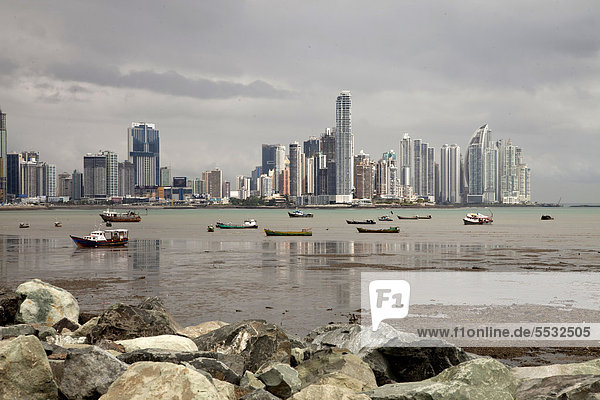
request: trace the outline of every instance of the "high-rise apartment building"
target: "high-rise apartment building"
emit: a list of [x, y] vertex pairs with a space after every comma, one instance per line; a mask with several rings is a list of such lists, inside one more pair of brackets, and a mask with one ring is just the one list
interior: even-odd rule
[[413, 155], [414, 151], [412, 140], [408, 133], [404, 133], [402, 140], [400, 142], [400, 150], [398, 154], [398, 164], [400, 185], [407, 186], [413, 186], [414, 174], [413, 165], [414, 159]]
[[297, 141], [289, 145], [289, 189], [289, 195], [293, 197], [302, 196], [302, 181], [301, 158], [301, 150], [300, 146]]
[[135, 122], [128, 128], [128, 159], [134, 165], [135, 177], [135, 185], [140, 187], [157, 186], [160, 184], [159, 165], [160, 160], [159, 131], [153, 123]]
[[73, 187], [72, 182], [72, 175], [66, 172], [64, 172], [57, 175], [57, 196], [63, 197], [67, 197], [72, 198]]
[[366, 154], [361, 150], [354, 158], [354, 176], [355, 190], [354, 197], [358, 199], [372, 199], [373, 195], [373, 165], [368, 154]]
[[352, 109], [352, 104], [351, 93], [348, 91], [342, 91], [336, 101], [336, 202], [343, 203], [347, 203], [351, 202], [354, 185], [353, 179], [354, 175], [353, 160], [354, 162], [354, 137], [352, 131], [351, 113]]
[[130, 161], [126, 160], [125, 161], [118, 163], [118, 196], [123, 197], [130, 197], [135, 195], [135, 169], [133, 164]]
[[312, 158], [315, 154], [320, 152], [321, 150], [321, 144], [320, 140], [316, 137], [312, 135], [309, 139], [303, 142], [304, 154], [305, 154], [307, 158]]
[[84, 190], [83, 185], [83, 175], [82, 173], [77, 171], [78, 170], [74, 170], [72, 174], [73, 189], [72, 194], [72, 200], [77, 201], [81, 200], [83, 197]]
[[85, 155], [83, 159], [84, 167], [84, 197], [98, 199], [106, 199], [118, 196], [119, 192], [119, 166], [117, 154], [110, 151], [102, 151], [98, 153], [89, 153]]
[[521, 148], [512, 144], [512, 141], [509, 139], [506, 144], [500, 142], [499, 149], [500, 160], [499, 161], [500, 188], [499, 201], [506, 204], [513, 204], [526, 203], [530, 201], [530, 170], [524, 162]]
[[468, 187], [467, 190], [467, 203], [492, 203], [497, 202], [498, 196], [498, 152], [497, 143], [492, 141], [491, 131], [486, 123], [475, 131], [469, 143], [465, 160], [465, 176]]
[[274, 172], [273, 176], [274, 180], [273, 188], [277, 189], [281, 186], [279, 181], [280, 179], [281, 173], [285, 168], [285, 162], [286, 158], [285, 153], [285, 146], [278, 144], [274, 145], [262, 144], [262, 174], [268, 174], [269, 171], [273, 170]]
[[444, 144], [440, 151], [440, 194], [441, 198], [436, 200], [442, 203], [448, 203], [455, 204], [461, 202], [460, 191], [460, 171], [461, 167], [460, 160], [461, 160], [460, 147], [455, 144], [448, 145]]
[[222, 188], [223, 190], [223, 186], [222, 171], [217, 168], [215, 170], [209, 171], [205, 171], [202, 175], [202, 180], [206, 181], [207, 188], [207, 192], [210, 197], [214, 199], [219, 199], [223, 197]]
[[45, 177], [44, 188], [45, 186], [45, 195], [51, 197], [55, 197], [57, 193], [56, 190], [56, 166], [53, 164], [46, 164], [44, 173]]
[[0, 203], [5, 202], [7, 197], [7, 138], [6, 119], [6, 115], [0, 108]]

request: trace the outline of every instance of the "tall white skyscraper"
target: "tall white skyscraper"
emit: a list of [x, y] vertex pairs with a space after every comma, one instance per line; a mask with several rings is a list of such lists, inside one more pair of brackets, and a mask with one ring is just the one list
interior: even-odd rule
[[413, 154], [414, 149], [413, 148], [412, 140], [408, 133], [404, 133], [402, 140], [400, 142], [400, 150], [398, 154], [398, 165], [399, 173], [400, 185], [407, 186], [412, 186], [414, 177], [413, 164], [414, 159]]
[[351, 202], [354, 184], [353, 179], [354, 139], [352, 132], [351, 116], [352, 102], [350, 91], [342, 91], [336, 101], [336, 202], [345, 203]]
[[461, 203], [460, 190], [460, 158], [460, 147], [455, 144], [450, 145], [444, 144], [440, 151], [440, 185], [441, 199], [438, 200], [443, 203]]
[[486, 123], [475, 131], [468, 145], [465, 163], [465, 171], [468, 188], [467, 203], [492, 203], [497, 202], [498, 186], [498, 151], [497, 144], [491, 140], [491, 131]]

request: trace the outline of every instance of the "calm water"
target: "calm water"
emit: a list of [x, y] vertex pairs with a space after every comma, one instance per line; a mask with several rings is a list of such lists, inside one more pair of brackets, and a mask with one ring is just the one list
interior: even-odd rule
[[[360, 309], [360, 272], [381, 270], [450, 271], [458, 281], [465, 274], [509, 271], [517, 273], [544, 272], [552, 275], [564, 271], [594, 272], [600, 269], [600, 208], [566, 208], [493, 208], [495, 224], [488, 226], [464, 226], [461, 220], [468, 209], [429, 210], [393, 209], [394, 215], [432, 214], [432, 220], [398, 220], [378, 223], [376, 227], [398, 225], [402, 233], [395, 235], [358, 234], [355, 225], [346, 225], [345, 219], [373, 219], [390, 211], [357, 209], [315, 210], [313, 219], [290, 219], [285, 210], [150, 210], [140, 223], [113, 225], [129, 228], [131, 241], [126, 249], [77, 249], [68, 234], [83, 235], [100, 226], [99, 210], [0, 211], [0, 281], [13, 287], [28, 279], [39, 278], [65, 288], [78, 298], [82, 310], [98, 312], [117, 301], [135, 303], [146, 296], [161, 296], [177, 320], [184, 326], [215, 319], [231, 322], [245, 318], [264, 318], [299, 334], [330, 321], [345, 322], [348, 314]], [[208, 234], [206, 226], [217, 221], [241, 223], [247, 217], [256, 218], [261, 230], [219, 230]], [[312, 227], [313, 237], [265, 238], [262, 227], [284, 230]], [[600, 275], [585, 289], [589, 293], [600, 291]], [[540, 221], [541, 214], [553, 214], [555, 221]], [[29, 222], [31, 229], [18, 229], [19, 222]], [[62, 229], [53, 227], [55, 219], [63, 223]], [[543, 296], [544, 287], [534, 288]]]

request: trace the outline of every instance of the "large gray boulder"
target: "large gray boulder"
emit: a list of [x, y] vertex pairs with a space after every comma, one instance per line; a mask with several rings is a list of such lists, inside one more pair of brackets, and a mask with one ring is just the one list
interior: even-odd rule
[[379, 329], [373, 333], [370, 327], [352, 324], [334, 324], [318, 328], [311, 332], [306, 339], [314, 350], [320, 350], [334, 347], [348, 349], [365, 361], [374, 372], [378, 385], [400, 382], [418, 381], [433, 377], [446, 369], [472, 359], [469, 355], [461, 349], [440, 340], [432, 339], [421, 339], [416, 335], [399, 331], [387, 324], [381, 323]]
[[74, 323], [77, 323], [79, 315], [79, 306], [74, 296], [67, 291], [44, 282], [38, 279], [34, 279], [18, 286], [15, 292], [25, 299], [20, 304], [19, 310], [15, 318], [17, 322], [47, 325], [52, 326], [64, 318], [68, 319]]
[[256, 372], [260, 366], [269, 361], [281, 362], [289, 364], [290, 360], [291, 345], [286, 334], [275, 325], [262, 320], [248, 320], [221, 327], [194, 339], [199, 351], [210, 351], [227, 354], [237, 354], [244, 357], [244, 369]]
[[332, 349], [321, 350], [315, 353], [311, 359], [300, 364], [296, 368], [303, 387], [311, 385], [324, 385], [335, 386], [357, 392], [373, 389], [377, 386], [375, 377], [369, 366], [357, 356], [344, 349]]
[[36, 335], [36, 329], [32, 325], [26, 324], [18, 324], [4, 327], [0, 326], [0, 340], [2, 339], [21, 336], [22, 335]]
[[287, 398], [300, 390], [301, 386], [301, 382], [297, 371], [295, 370], [287, 364], [273, 362], [262, 367], [256, 372], [256, 377], [265, 384], [265, 389], [271, 393], [281, 398]]
[[351, 390], [338, 387], [339, 386], [315, 384], [306, 387], [299, 392], [290, 397], [289, 400], [318, 400], [325, 399], [348, 400], [371, 400], [368, 396], [364, 394], [355, 393]]
[[511, 371], [515, 377], [520, 380], [533, 379], [540, 379], [553, 376], [580, 375], [600, 375], [600, 358], [580, 363], [558, 364], [532, 367], [514, 367]]
[[18, 311], [19, 307], [19, 303], [21, 299], [20, 295], [13, 291], [3, 286], [0, 286], [0, 326], [13, 324], [15, 321], [15, 317]]
[[194, 342], [187, 337], [175, 335], [157, 335], [159, 336], [143, 337], [116, 341], [116, 343], [124, 347], [125, 351], [129, 352], [142, 349], [160, 349], [173, 351], [188, 352], [198, 351], [198, 349]]
[[223, 381], [231, 383], [235, 385], [239, 385], [240, 381], [240, 375], [235, 372], [224, 363], [215, 359], [206, 357], [198, 357], [188, 362], [194, 367], [194, 368], [208, 372], [213, 378]]
[[106, 394], [100, 397], [101, 400], [121, 400], [125, 399], [134, 400], [142, 399], [165, 400], [179, 399], [194, 400], [222, 400], [217, 389], [208, 377], [193, 369], [180, 365], [169, 363], [141, 362], [132, 365], [110, 386]]
[[158, 300], [154, 298], [154, 302], [144, 302], [138, 306], [134, 306], [118, 303], [113, 305], [101, 315], [96, 325], [91, 330], [88, 336], [90, 343], [94, 343], [102, 339], [115, 340], [123, 340], [141, 337], [175, 334], [178, 328], [173, 319], [164, 309], [160, 304]]
[[517, 381], [506, 367], [495, 359], [479, 358], [450, 368], [435, 377], [419, 382], [388, 384], [364, 393], [374, 400], [420, 400], [424, 399], [431, 400], [467, 399], [505, 400], [513, 400], [517, 387]]
[[596, 375], [560, 375], [558, 376], [552, 376], [544, 378], [538, 378], [524, 381], [520, 383], [515, 396], [515, 400], [546, 400], [550, 399], [571, 400], [583, 400], [600, 399], [600, 376]]
[[127, 370], [128, 365], [120, 361], [115, 357], [106, 351], [94, 346], [88, 348], [71, 350], [68, 354], [66, 359], [62, 367], [62, 377], [57, 379], [61, 393], [69, 400], [79, 400], [96, 399], [107, 391], [112, 383]]
[[263, 389], [257, 389], [252, 392], [241, 397], [240, 400], [280, 400], [280, 398], [275, 396], [269, 392]]
[[177, 332], [180, 334], [186, 336], [192, 339], [210, 332], [214, 330], [222, 327], [228, 325], [228, 323], [221, 321], [216, 320], [214, 321], [208, 321], [201, 323], [197, 325], [191, 326], [186, 327]]
[[0, 341], [0, 399], [39, 400], [47, 400], [58, 399], [58, 390], [45, 352], [39, 340], [34, 336], [20, 336], [14, 339]]

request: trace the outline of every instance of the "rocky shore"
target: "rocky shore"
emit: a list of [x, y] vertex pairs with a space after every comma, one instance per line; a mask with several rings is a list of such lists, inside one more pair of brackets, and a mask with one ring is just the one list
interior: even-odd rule
[[[261, 320], [247, 320], [230, 323], [212, 321], [184, 328], [178, 325], [158, 298], [148, 298], [138, 305], [114, 304], [98, 316], [80, 312], [79, 304], [69, 292], [36, 279], [19, 285], [15, 290], [0, 288], [0, 399], [220, 399], [289, 399], [293, 400], [336, 399], [355, 400], [382, 399], [600, 399], [600, 359], [576, 363], [512, 368], [494, 358], [475, 355], [456, 347], [440, 345], [394, 329], [385, 324], [375, 333], [354, 324], [332, 324], [315, 329], [303, 338], [295, 337], [274, 324]], [[363, 347], [367, 334], [369, 346]]]

